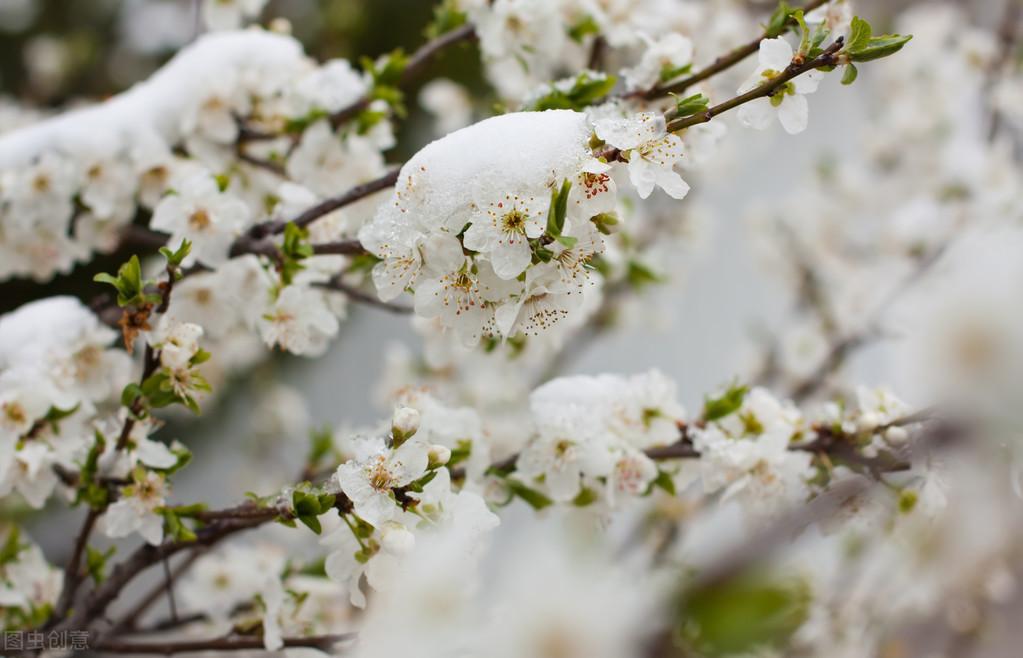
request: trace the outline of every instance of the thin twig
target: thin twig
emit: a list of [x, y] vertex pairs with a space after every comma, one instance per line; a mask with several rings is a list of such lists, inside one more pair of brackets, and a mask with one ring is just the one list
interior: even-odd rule
[[[722, 56], [715, 59], [713, 63], [681, 80], [667, 85], [660, 86], [644, 91], [639, 91], [626, 94], [626, 98], [633, 98], [640, 97], [648, 99], [654, 99], [674, 94], [680, 94], [695, 85], [733, 67], [758, 51], [761, 41], [771, 36], [765, 31], [762, 35]], [[831, 0], [812, 0], [802, 8], [806, 14]], [[794, 20], [789, 23], [795, 25]]]
[[358, 303], [374, 307], [391, 313], [400, 314], [410, 314], [414, 311], [411, 307], [385, 302], [370, 293], [365, 292], [350, 284], [343, 281], [339, 275], [326, 282], [314, 284], [314, 286], [343, 293], [347, 298]]
[[[181, 653], [192, 653], [208, 651], [230, 651], [265, 650], [264, 640], [260, 637], [227, 637], [214, 639], [154, 642], [106, 641], [98, 643], [94, 648], [100, 652], [123, 654], [146, 654], [169, 655]], [[336, 644], [354, 639], [355, 633], [338, 634], [303, 637], [294, 637], [282, 638], [284, 648], [312, 648], [327, 652], [331, 650]]]
[[[468, 41], [476, 38], [475, 28], [470, 24], [466, 24], [439, 36], [423, 45], [409, 58], [402, 73], [400, 85], [408, 85], [428, 63], [448, 46], [464, 41]], [[330, 123], [336, 128], [355, 118], [369, 106], [372, 100], [369, 96], [364, 96], [350, 105], [330, 115]]]
[[815, 58], [800, 64], [792, 63], [779, 75], [769, 80], [749, 91], [712, 107], [706, 111], [689, 117], [679, 118], [670, 121], [667, 128], [669, 132], [676, 132], [692, 126], [708, 122], [717, 116], [751, 101], [772, 96], [789, 81], [807, 72], [829, 66], [834, 66], [838, 61], [837, 53], [844, 47], [844, 37], [839, 37], [831, 45]]
[[65, 567], [64, 576], [64, 584], [54, 613], [53, 618], [58, 619], [66, 615], [71, 607], [79, 586], [84, 577], [81, 568], [82, 558], [86, 550], [89, 538], [101, 511], [90, 507], [76, 538], [72, 554]]

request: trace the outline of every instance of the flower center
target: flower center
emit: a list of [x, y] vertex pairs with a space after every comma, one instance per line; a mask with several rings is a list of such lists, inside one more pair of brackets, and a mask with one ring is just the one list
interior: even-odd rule
[[501, 219], [503, 228], [505, 232], [524, 233], [527, 216], [521, 210], [514, 209], [503, 215]]
[[212, 223], [209, 213], [204, 208], [199, 208], [190, 215], [188, 221], [189, 225], [192, 229], [201, 231], [207, 229]]
[[382, 456], [377, 458], [377, 462], [374, 465], [370, 473], [369, 481], [372, 488], [378, 491], [387, 491], [391, 489], [393, 479], [387, 467], [385, 459]]
[[584, 185], [586, 198], [591, 199], [598, 195], [609, 191], [609, 186], [610, 176], [605, 173], [596, 173], [584, 172], [582, 176], [582, 181]]
[[27, 419], [26, 413], [21, 405], [17, 403], [8, 403], [4, 405], [4, 411], [7, 418], [11, 423], [19, 425], [25, 423]]

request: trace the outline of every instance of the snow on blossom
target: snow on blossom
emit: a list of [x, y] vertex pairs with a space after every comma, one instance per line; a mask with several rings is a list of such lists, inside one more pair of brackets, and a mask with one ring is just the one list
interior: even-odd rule
[[[569, 296], [591, 277], [583, 266], [602, 249], [602, 240], [589, 222], [591, 216], [614, 209], [614, 189], [605, 165], [592, 158], [587, 148], [588, 130], [585, 115], [569, 111], [513, 113], [492, 118], [447, 135], [424, 148], [402, 167], [392, 198], [358, 234], [364, 245], [382, 260], [374, 267], [373, 278], [382, 299], [391, 299], [407, 289], [414, 290], [417, 314], [438, 319], [467, 345], [474, 345], [483, 335], [510, 334], [521, 309], [532, 300], [551, 310], [545, 321], [528, 325], [538, 333], [577, 306]], [[569, 196], [569, 214], [574, 220], [566, 225], [563, 241], [544, 238], [551, 195], [566, 181], [579, 183], [580, 191]], [[544, 269], [554, 269], [556, 275], [541, 276]], [[543, 246], [546, 262], [536, 255]], [[517, 279], [526, 272], [525, 285]]]
[[[820, 70], [811, 70], [786, 83], [770, 97], [756, 99], [741, 106], [738, 111], [739, 120], [746, 126], [761, 130], [767, 128], [776, 116], [788, 134], [797, 134], [806, 129], [808, 120], [808, 103], [805, 96], [816, 91], [824, 75]], [[794, 55], [791, 45], [783, 37], [761, 40], [758, 58], [758, 67], [746, 82], [739, 88], [737, 93], [743, 94], [780, 75], [792, 62]]]
[[[88, 425], [96, 410], [118, 395], [129, 379], [131, 360], [123, 351], [109, 348], [116, 336], [114, 331], [102, 325], [96, 316], [76, 299], [69, 297], [54, 297], [30, 303], [0, 318], [0, 491], [2, 496], [17, 490], [32, 507], [40, 508], [59, 484], [53, 466], [73, 467], [92, 438], [92, 430]], [[43, 422], [59, 416], [59, 422]]]
[[685, 413], [677, 401], [674, 384], [657, 371], [626, 378], [607, 375], [563, 377], [551, 381], [536, 389], [530, 397], [530, 407], [538, 435], [525, 446], [516, 463], [517, 470], [529, 483], [542, 482], [543, 488], [555, 501], [572, 501], [587, 484], [594, 484], [598, 478], [606, 478], [610, 485], [608, 493], [612, 501], [617, 494], [643, 495], [657, 474], [657, 467], [639, 450], [654, 446], [671, 444], [681, 438], [677, 424]]
[[673, 168], [683, 157], [684, 144], [682, 138], [666, 131], [666, 121], [661, 113], [645, 112], [630, 117], [598, 119], [594, 125], [594, 131], [599, 138], [621, 151], [628, 162], [627, 167], [630, 179], [642, 199], [648, 198], [655, 186], [661, 188], [670, 196], [676, 199], [682, 199], [688, 194], [689, 186]]

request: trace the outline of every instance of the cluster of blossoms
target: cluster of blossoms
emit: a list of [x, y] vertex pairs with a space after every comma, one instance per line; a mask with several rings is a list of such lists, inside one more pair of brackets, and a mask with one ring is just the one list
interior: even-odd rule
[[539, 336], [581, 307], [599, 278], [591, 272], [593, 260], [605, 252], [604, 238], [617, 224], [617, 191], [612, 164], [593, 155], [588, 144], [592, 135], [622, 152], [639, 195], [645, 199], [656, 184], [677, 199], [684, 197], [689, 188], [672, 168], [681, 157], [681, 138], [666, 133], [664, 117], [650, 112], [622, 119], [598, 119], [592, 127], [583, 113], [566, 110], [515, 113], [489, 119], [450, 134], [423, 149], [400, 169], [396, 191], [358, 235], [363, 245], [381, 261], [373, 268], [373, 278], [381, 298], [387, 301], [407, 290], [414, 290], [416, 313], [428, 319], [437, 319], [466, 345], [474, 345], [483, 337]]
[[503, 98], [511, 102], [521, 102], [538, 86], [567, 73], [578, 71], [586, 66], [596, 39], [603, 39], [610, 48], [609, 58], [624, 70], [625, 79], [633, 89], [646, 89], [684, 74], [693, 62], [693, 40], [708, 48], [707, 52], [722, 52], [756, 30], [756, 25], [747, 13], [726, 2], [697, 3], [642, 0], [635, 2], [605, 2], [590, 0], [498, 0], [491, 2], [476, 0], [458, 0], [454, 4], [466, 13], [468, 20], [476, 25], [488, 78]]
[[[358, 73], [341, 59], [317, 65], [304, 57], [297, 43], [285, 36], [251, 31], [207, 36], [180, 53], [152, 79], [102, 104], [3, 135], [0, 216], [4, 229], [0, 244], [1, 277], [28, 275], [43, 281], [100, 251], [106, 253], [131, 242], [133, 220], [151, 215], [148, 227], [169, 235], [168, 243], [176, 246], [189, 239], [193, 247], [185, 265], [207, 270], [182, 283], [178, 318], [202, 324], [213, 341], [224, 341], [224, 368], [244, 366], [260, 353], [253, 332], [267, 344], [303, 354], [321, 352], [345, 311], [342, 297], [314, 287], [341, 269], [340, 256], [311, 256], [294, 276], [281, 276], [273, 262], [252, 255], [228, 262], [231, 245], [257, 223], [287, 219], [329, 195], [378, 177], [386, 170], [380, 151], [393, 145], [386, 104], [372, 104], [357, 128], [334, 130], [328, 116], [358, 102], [372, 86], [371, 73]], [[356, 204], [319, 221], [309, 239], [327, 241], [341, 237], [359, 225], [372, 206]], [[244, 131], [280, 131], [280, 138], [246, 141]]]
[[74, 298], [57, 297], [29, 304], [0, 319], [0, 455], [0, 494], [6, 495], [16, 490], [31, 507], [41, 508], [60, 483], [55, 467], [77, 470], [92, 444], [95, 426], [110, 414], [112, 401], [115, 410], [120, 390], [129, 380], [132, 368], [131, 359], [121, 350], [110, 348], [117, 333], [101, 324], [93, 313]]
[[[687, 415], [674, 382], [660, 373], [548, 378], [574, 331], [610, 322], [624, 293], [662, 278], [647, 263], [692, 242], [670, 201], [687, 197], [689, 172], [707, 162], [725, 132], [704, 92], [670, 98], [671, 84], [690, 74], [706, 46], [758, 33], [759, 64], [741, 87], [740, 124], [765, 129], [776, 117], [789, 134], [807, 128], [807, 100], [827, 70], [844, 65], [847, 84], [857, 76], [854, 64], [897, 52], [908, 37], [875, 37], [844, 0], [818, 4], [807, 15], [785, 4], [759, 29], [734, 3], [651, 0], [452, 0], [439, 7], [438, 18], [471, 24], [491, 79], [512, 111], [451, 132], [473, 116], [452, 86], [433, 86], [423, 94], [447, 133], [388, 175], [381, 152], [392, 147], [391, 118], [401, 114], [402, 57], [392, 54], [355, 71], [345, 60], [314, 65], [292, 39], [255, 30], [202, 38], [149, 81], [107, 103], [0, 137], [0, 278], [29, 274], [42, 281], [122, 242], [133, 223], [167, 244], [159, 269], [134, 259], [99, 281], [115, 287], [127, 351], [111, 347], [117, 334], [75, 299], [51, 297], [0, 318], [0, 505], [41, 507], [57, 492], [90, 509], [65, 580], [13, 526], [0, 527], [0, 616], [5, 628], [88, 627], [101, 644], [122, 631], [168, 630], [237, 648], [333, 650], [343, 642], [354, 655], [640, 658], [649, 646], [676, 644], [688, 655], [857, 655], [880, 646], [897, 623], [950, 613], [942, 599], [1005, 601], [1014, 588], [1008, 560], [1020, 552], [1018, 520], [997, 504], [962, 537], [969, 512], [1001, 497], [1009, 478], [970, 479], [994, 465], [979, 453], [960, 469], [946, 469], [925, 444], [931, 424], [884, 388], [861, 388], [844, 400], [803, 408], [763, 387], [730, 386]], [[191, 458], [185, 446], [154, 437], [169, 406], [195, 411], [230, 366], [252, 365], [266, 345], [309, 356], [324, 353], [363, 274], [386, 305], [407, 292], [414, 297], [415, 327], [427, 337], [424, 369], [396, 356], [384, 388], [395, 411], [387, 423], [357, 431], [315, 432], [298, 483], [267, 484], [237, 507], [213, 509], [175, 499], [192, 489], [173, 477]], [[1006, 174], [984, 191], [969, 166], [994, 176], [1008, 149], [984, 149], [963, 168], [960, 148], [977, 146], [975, 134], [947, 136], [951, 112], [906, 138], [950, 149], [928, 165], [941, 175], [904, 187], [962, 212], [943, 238], [976, 213], [1019, 215]], [[824, 240], [811, 251], [828, 265], [868, 252], [829, 220], [853, 208], [855, 172], [876, 170], [852, 158], [827, 174], [847, 194], [786, 217], [784, 236]], [[912, 58], [879, 83], [936, 91], [979, 60], [948, 14], [927, 24], [922, 42], [956, 40], [947, 71], [931, 74], [930, 55]], [[163, 590], [124, 618], [108, 606], [127, 582], [164, 559], [173, 615], [147, 627], [147, 608]], [[738, 563], [738, 578], [709, 593], [700, 588], [701, 569], [721, 580], [721, 559], [751, 544], [766, 558], [781, 533], [801, 541], [760, 583]], [[309, 425], [302, 402], [276, 389], [250, 419], [264, 437], [282, 443]], [[230, 28], [260, 14], [261, 0], [211, 0], [202, 5], [208, 26]], [[853, 482], [869, 494], [837, 502], [827, 523], [776, 526]], [[91, 547], [93, 527], [111, 541], [136, 537], [147, 543], [107, 579], [108, 553]], [[914, 264], [933, 246], [916, 236], [876, 256]], [[887, 172], [910, 166], [889, 137], [867, 148]], [[751, 602], [772, 608], [768, 628], [728, 619]], [[1019, 242], [997, 237], [1003, 247], [982, 274], [993, 277]], [[906, 130], [913, 121], [887, 106], [884, 120]], [[952, 481], [970, 491], [958, 507], [948, 501]], [[953, 574], [942, 565], [972, 561], [984, 564]], [[1015, 366], [1020, 353], [998, 347], [997, 356]], [[220, 541], [241, 530], [255, 530], [256, 539]], [[878, 183], [892, 208], [897, 186]], [[968, 357], [991, 359], [986, 342]], [[1002, 108], [1011, 77], [997, 91]]]

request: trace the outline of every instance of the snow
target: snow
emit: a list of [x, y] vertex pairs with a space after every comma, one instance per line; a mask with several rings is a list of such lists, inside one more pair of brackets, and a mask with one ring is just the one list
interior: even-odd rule
[[272, 77], [274, 73], [308, 64], [300, 44], [293, 38], [255, 29], [207, 34], [179, 52], [172, 60], [148, 79], [102, 103], [45, 120], [0, 136], [0, 169], [24, 166], [45, 151], [54, 149], [71, 150], [112, 142], [118, 145], [158, 136], [172, 145], [180, 139], [180, 122], [188, 107], [217, 88], [225, 78], [232, 78], [240, 70], [250, 71], [254, 79]]

